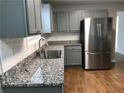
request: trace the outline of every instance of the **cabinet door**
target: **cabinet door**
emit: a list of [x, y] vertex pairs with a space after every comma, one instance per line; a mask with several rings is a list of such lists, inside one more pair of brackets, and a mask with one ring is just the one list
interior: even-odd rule
[[65, 49], [66, 47], [65, 52], [65, 62], [66, 60], [65, 64], [68, 66], [77, 65], [82, 65], [82, 46], [75, 45], [77, 46], [73, 45], [75, 46], [71, 45], [73, 46], [66, 46]]
[[41, 0], [34, 0], [35, 8], [35, 19], [36, 25], [35, 23], [36, 27], [37, 33], [41, 33], [41, 9], [40, 11], [41, 7], [40, 9], [41, 5]]
[[108, 10], [104, 9], [102, 10], [83, 10], [82, 13], [82, 19], [90, 17], [92, 18], [103, 17], [108, 17]]
[[69, 28], [70, 32], [73, 31], [71, 32], [75, 31], [79, 31], [80, 30], [80, 26], [81, 16], [81, 11], [71, 11], [73, 12], [69, 12], [69, 26], [70, 30]]
[[66, 12], [57, 12], [57, 27], [58, 31], [66, 31], [66, 33], [69, 29], [68, 28], [68, 13]]
[[68, 50], [67, 53], [67, 65], [82, 65], [82, 51], [80, 50]]
[[10, 38], [23, 37], [27, 36], [27, 26], [26, 13], [25, 0], [1, 0], [0, 2], [1, 6], [0, 4], [1, 12], [0, 14], [1, 18], [1, 26], [2, 24], [1, 33], [1, 38]]
[[54, 31], [54, 24], [53, 15], [53, 11], [52, 7], [50, 13], [51, 25], [51, 31]]
[[28, 26], [29, 34], [35, 34], [37, 32], [36, 28], [35, 17], [35, 13], [34, 0], [27, 0], [27, 7], [28, 21]]
[[2, 27], [1, 29], [2, 25], [2, 4], [0, 2], [0, 37], [1, 39], [1, 35]]
[[51, 18], [50, 9], [50, 5], [48, 4], [43, 4], [41, 8], [42, 12], [42, 23], [43, 33], [51, 33]]

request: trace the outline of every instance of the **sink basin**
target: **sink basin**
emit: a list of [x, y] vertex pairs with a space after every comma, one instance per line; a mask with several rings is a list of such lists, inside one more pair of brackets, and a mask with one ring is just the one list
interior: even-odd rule
[[41, 52], [41, 56], [40, 54], [41, 59], [54, 59], [61, 58], [61, 50], [48, 50]]

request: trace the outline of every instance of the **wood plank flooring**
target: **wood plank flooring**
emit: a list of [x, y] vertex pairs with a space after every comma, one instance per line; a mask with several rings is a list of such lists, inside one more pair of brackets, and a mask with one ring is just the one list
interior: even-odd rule
[[65, 79], [64, 84], [65, 82], [64, 87], [64, 93], [124, 93], [124, 62], [120, 62], [122, 63], [117, 63], [113, 69], [111, 70], [102, 70], [86, 71], [84, 70], [80, 67], [73, 67], [65, 68], [65, 77], [64, 77]]

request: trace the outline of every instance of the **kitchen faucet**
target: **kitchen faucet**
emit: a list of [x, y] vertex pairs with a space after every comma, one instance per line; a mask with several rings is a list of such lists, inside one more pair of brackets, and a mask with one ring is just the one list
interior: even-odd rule
[[49, 46], [47, 40], [43, 37], [41, 37], [39, 41], [39, 50], [41, 46], [41, 40], [45, 41], [44, 40], [46, 41], [46, 45]]
[[[49, 46], [47, 39], [46, 39], [43, 37], [41, 37], [39, 41], [39, 52], [41, 57], [41, 40], [45, 41], [44, 40], [46, 41], [46, 44], [44, 45]], [[43, 47], [44, 51], [46, 52], [44, 48]], [[45, 53], [45, 54], [46, 54], [47, 53]]]

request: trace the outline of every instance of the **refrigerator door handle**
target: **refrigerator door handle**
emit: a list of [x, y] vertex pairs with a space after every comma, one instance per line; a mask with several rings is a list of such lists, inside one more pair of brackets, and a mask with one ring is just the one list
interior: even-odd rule
[[100, 36], [101, 39], [101, 35], [102, 27], [101, 26], [103, 25], [99, 24], [99, 28]]
[[97, 24], [98, 35], [100, 39], [101, 37], [101, 30], [102, 32], [101, 24]]
[[100, 30], [100, 26], [99, 25], [101, 24], [97, 24], [98, 37], [99, 38], [98, 41], [98, 45], [101, 46], [101, 36], [100, 33], [101, 35]]
[[98, 36], [100, 39], [100, 34], [99, 25], [98, 23], [97, 26]]

